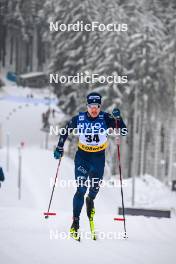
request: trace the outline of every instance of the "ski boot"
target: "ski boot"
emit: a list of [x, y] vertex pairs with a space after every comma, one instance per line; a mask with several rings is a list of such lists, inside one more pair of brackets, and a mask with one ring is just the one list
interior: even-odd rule
[[80, 236], [78, 232], [79, 228], [79, 218], [77, 217], [73, 217], [73, 222], [70, 229], [70, 236], [76, 240], [76, 241], [80, 241]]

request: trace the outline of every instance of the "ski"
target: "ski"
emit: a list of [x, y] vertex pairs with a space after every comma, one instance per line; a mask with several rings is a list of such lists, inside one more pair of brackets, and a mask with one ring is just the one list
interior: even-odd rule
[[91, 211], [91, 213], [89, 219], [90, 229], [91, 233], [91, 237], [93, 240], [97, 240], [95, 229], [94, 221], [95, 209], [94, 207]]
[[88, 195], [86, 198], [86, 204], [87, 214], [89, 221], [91, 236], [92, 239], [95, 240], [97, 239], [95, 231], [94, 221], [95, 209], [93, 199], [91, 199]]

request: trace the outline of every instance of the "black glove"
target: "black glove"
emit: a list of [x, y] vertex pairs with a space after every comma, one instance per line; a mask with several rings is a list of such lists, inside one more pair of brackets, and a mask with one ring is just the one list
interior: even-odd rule
[[120, 110], [118, 108], [114, 108], [112, 112], [113, 117], [116, 119], [120, 119]]
[[60, 159], [63, 155], [64, 151], [63, 147], [58, 147], [60, 146], [56, 147], [55, 151], [54, 152], [54, 158], [56, 159]]

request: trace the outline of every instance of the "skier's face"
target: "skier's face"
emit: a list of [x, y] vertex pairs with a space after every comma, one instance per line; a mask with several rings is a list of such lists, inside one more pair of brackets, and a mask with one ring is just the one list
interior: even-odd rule
[[100, 112], [100, 105], [87, 105], [88, 112], [90, 115], [90, 116], [94, 118], [98, 116]]

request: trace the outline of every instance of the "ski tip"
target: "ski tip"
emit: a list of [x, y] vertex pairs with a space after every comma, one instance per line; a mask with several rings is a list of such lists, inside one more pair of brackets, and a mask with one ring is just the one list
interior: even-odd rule
[[70, 239], [71, 238], [76, 241], [79, 242], [81, 242], [81, 238], [79, 237], [75, 237], [72, 235], [70, 235]]
[[74, 228], [71, 228], [70, 231], [70, 237], [79, 242], [80, 242], [81, 238], [77, 230], [76, 232]]

